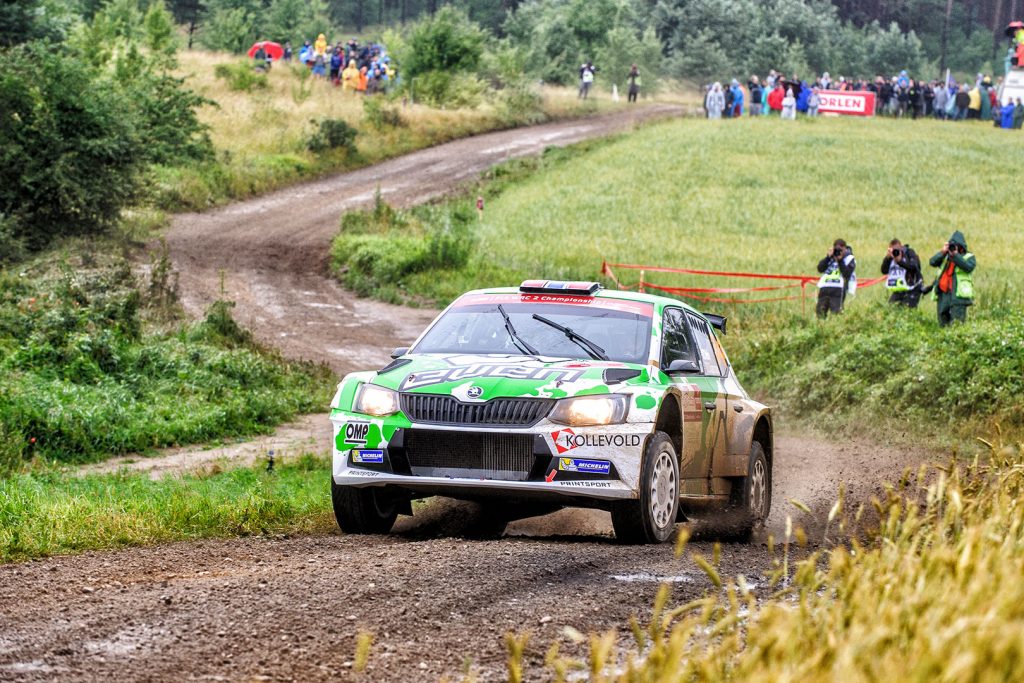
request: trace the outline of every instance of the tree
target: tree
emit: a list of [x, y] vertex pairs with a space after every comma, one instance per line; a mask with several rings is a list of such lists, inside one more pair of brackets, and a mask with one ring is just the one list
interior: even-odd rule
[[15, 220], [14, 236], [32, 248], [40, 248], [57, 236], [95, 233], [112, 224], [136, 193], [145, 151], [131, 116], [124, 116], [124, 107], [113, 88], [88, 65], [74, 54], [52, 50], [43, 45], [35, 44], [9, 50], [0, 64], [0, 119], [6, 123], [0, 127], [0, 213]]
[[176, 52], [177, 48], [173, 18], [162, 0], [155, 0], [148, 8], [143, 23], [145, 34], [145, 44], [152, 53], [170, 56]]
[[478, 26], [469, 21], [465, 13], [447, 4], [432, 17], [421, 20], [411, 29], [406, 48], [398, 61], [409, 78], [435, 71], [450, 74], [475, 70], [479, 64], [487, 34]]
[[209, 49], [238, 53], [246, 51], [254, 41], [261, 37], [261, 26], [258, 18], [264, 13], [260, 0], [207, 0], [208, 14], [200, 35], [200, 42]]

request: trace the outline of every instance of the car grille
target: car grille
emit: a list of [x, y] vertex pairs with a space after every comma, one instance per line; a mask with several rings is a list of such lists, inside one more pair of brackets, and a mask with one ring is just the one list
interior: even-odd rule
[[526, 434], [497, 434], [436, 431], [411, 429], [406, 432], [404, 443], [404, 451], [413, 475], [484, 478], [525, 482], [536, 460], [533, 451], [533, 436]]
[[451, 396], [431, 394], [417, 394], [405, 393], [400, 398], [402, 412], [413, 422], [436, 424], [469, 425], [497, 425], [511, 427], [531, 427], [550, 412], [554, 400], [539, 398], [499, 398], [479, 403], [464, 403]]

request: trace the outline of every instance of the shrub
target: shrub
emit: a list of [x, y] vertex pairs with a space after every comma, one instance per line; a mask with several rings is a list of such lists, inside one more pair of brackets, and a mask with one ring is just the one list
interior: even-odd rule
[[376, 97], [368, 97], [363, 100], [364, 117], [371, 127], [378, 131], [380, 131], [387, 127], [396, 127], [403, 126], [404, 122], [401, 117], [397, 109], [387, 104], [382, 98]]
[[455, 73], [475, 70], [480, 61], [487, 34], [463, 12], [445, 4], [433, 17], [426, 18], [414, 25], [398, 61], [403, 67], [405, 75], [411, 79], [430, 72], [443, 72], [450, 76]]
[[139, 169], [147, 154], [142, 139], [131, 118], [124, 115], [124, 104], [111, 87], [74, 56], [33, 44], [10, 50], [3, 56], [0, 81], [0, 140], [0, 212], [15, 220], [14, 236], [31, 248], [40, 248], [56, 236], [94, 233], [111, 226], [123, 206], [137, 194]]
[[257, 89], [265, 89], [269, 86], [266, 73], [257, 72], [250, 61], [242, 62], [216, 65], [214, 71], [215, 76], [225, 81], [231, 91], [250, 92]]
[[349, 154], [354, 154], [356, 150], [354, 143], [355, 137], [358, 131], [342, 119], [324, 119], [311, 122], [316, 125], [316, 129], [309, 138], [307, 142], [307, 148], [314, 153], [322, 153], [330, 150], [343, 149]]

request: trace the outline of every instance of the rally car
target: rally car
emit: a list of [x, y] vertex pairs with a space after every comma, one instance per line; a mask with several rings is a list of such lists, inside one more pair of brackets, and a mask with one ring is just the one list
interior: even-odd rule
[[770, 408], [750, 399], [739, 383], [714, 330], [725, 333], [725, 318], [701, 313], [678, 300], [636, 292], [605, 290], [596, 282], [525, 281], [520, 287], [471, 291], [459, 297], [435, 319], [410, 348], [394, 349], [392, 361], [380, 370], [348, 374], [339, 385], [330, 414], [334, 432], [332, 499], [338, 524], [346, 533], [388, 533], [399, 514], [412, 514], [411, 499], [439, 495], [481, 502], [494, 531], [500, 531], [509, 519], [569, 506], [609, 509], [617, 538], [626, 542], [661, 542], [671, 537], [676, 523], [694, 512], [730, 520], [737, 535], [746, 534], [764, 524], [771, 503], [773, 436]]

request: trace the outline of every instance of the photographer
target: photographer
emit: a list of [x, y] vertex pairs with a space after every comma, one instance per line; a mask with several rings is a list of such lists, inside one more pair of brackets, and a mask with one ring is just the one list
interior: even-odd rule
[[899, 239], [894, 238], [890, 243], [887, 254], [882, 261], [881, 268], [882, 274], [887, 275], [886, 288], [890, 292], [889, 303], [906, 306], [910, 308], [916, 308], [920, 300], [922, 276], [919, 258], [915, 251], [907, 245], [903, 245]]
[[964, 236], [960, 231], [955, 231], [945, 245], [930, 260], [930, 265], [939, 269], [939, 274], [933, 286], [937, 304], [937, 312], [940, 326], [948, 326], [953, 320], [965, 322], [967, 307], [973, 304], [974, 295], [973, 272], [977, 266], [975, 256], [968, 251]]
[[818, 299], [816, 307], [816, 313], [819, 318], [826, 318], [829, 312], [837, 314], [842, 311], [848, 288], [853, 281], [855, 287], [855, 260], [851, 249], [843, 239], [836, 239], [832, 248], [818, 264], [817, 268], [818, 272], [823, 274], [818, 283]]

